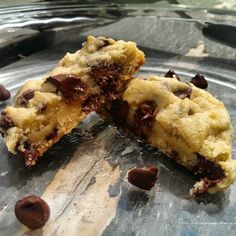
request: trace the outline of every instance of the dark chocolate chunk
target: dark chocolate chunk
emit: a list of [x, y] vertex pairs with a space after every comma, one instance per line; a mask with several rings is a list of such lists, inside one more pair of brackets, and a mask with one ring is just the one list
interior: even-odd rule
[[153, 123], [154, 113], [156, 108], [156, 104], [155, 101], [149, 100], [148, 101], [142, 102], [138, 107], [135, 112], [134, 117], [134, 132], [135, 132], [141, 135], [145, 134], [150, 130], [151, 130]]
[[98, 94], [93, 94], [95, 95], [90, 95], [83, 103], [82, 108], [83, 106], [82, 110], [86, 113], [89, 113], [93, 111], [96, 111], [99, 107], [100, 102], [100, 98]]
[[175, 78], [180, 81], [180, 77], [175, 73], [175, 71], [170, 69], [164, 76], [165, 77], [171, 78]]
[[190, 98], [190, 95], [192, 90], [190, 86], [187, 86], [189, 87], [181, 90], [177, 90], [173, 92], [175, 96], [179, 97], [179, 98], [183, 99], [187, 97], [188, 98]]
[[17, 102], [22, 105], [24, 105], [24, 106], [28, 104], [29, 100], [33, 98], [34, 96], [34, 94], [36, 90], [32, 89], [30, 89], [26, 90], [26, 91], [22, 93], [22, 95], [18, 97]]
[[4, 101], [10, 98], [11, 95], [9, 91], [1, 84], [0, 85], [0, 101]]
[[34, 97], [35, 90], [31, 89], [27, 90], [19, 97], [20, 101], [20, 104], [25, 105], [29, 102], [28, 101]]
[[135, 186], [145, 190], [150, 190], [155, 184], [157, 180], [157, 178], [158, 170], [156, 166], [145, 166], [143, 167], [138, 167], [131, 169], [128, 173], [128, 181]]
[[30, 229], [35, 230], [44, 226], [48, 220], [50, 215], [50, 209], [48, 205], [44, 200], [39, 197], [34, 195], [29, 195], [31, 196], [27, 196], [16, 202], [15, 209], [15, 213], [16, 217], [19, 221]]
[[79, 94], [83, 94], [87, 91], [87, 87], [80, 79], [73, 75], [65, 74], [60, 74], [62, 75], [51, 76], [47, 78], [45, 83], [49, 82], [49, 83], [53, 84], [66, 100], [70, 100], [73, 99], [74, 95]]
[[12, 121], [9, 117], [7, 117], [5, 112], [3, 112], [0, 118], [0, 132], [4, 137], [4, 135], [9, 128], [14, 127], [14, 123]]
[[120, 74], [122, 70], [122, 69], [121, 65], [117, 63], [112, 63], [114, 64], [100, 64], [91, 67], [90, 75], [96, 82], [99, 85], [103, 92], [108, 93], [113, 93], [118, 91], [120, 85], [119, 80]]
[[123, 128], [126, 124], [127, 119], [129, 112], [130, 107], [128, 102], [119, 99], [115, 99], [112, 103], [111, 107], [110, 112], [114, 120], [117, 124], [123, 126]]
[[55, 138], [56, 137], [58, 133], [58, 129], [56, 128], [54, 128], [52, 132], [45, 137], [46, 140], [48, 141]]
[[209, 160], [206, 159], [206, 158], [199, 154], [197, 154], [198, 163], [196, 167], [192, 170], [199, 174], [205, 177], [206, 177], [211, 180], [215, 180], [222, 179], [225, 175], [224, 170], [219, 166], [213, 162]]
[[203, 75], [198, 73], [198, 74], [191, 79], [190, 83], [194, 84], [196, 87], [204, 89], [208, 87], [208, 85], [207, 81]]

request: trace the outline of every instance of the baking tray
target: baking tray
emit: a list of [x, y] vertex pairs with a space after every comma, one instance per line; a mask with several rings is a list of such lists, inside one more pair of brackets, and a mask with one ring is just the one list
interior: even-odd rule
[[[69, 134], [64, 137], [43, 156], [36, 166], [29, 169], [25, 168], [23, 158], [9, 154], [1, 138], [0, 143], [0, 235], [77, 235], [129, 235], [179, 235], [183, 236], [208, 235], [235, 235], [236, 227], [236, 186], [234, 185], [224, 192], [213, 195], [206, 195], [194, 199], [189, 197], [188, 192], [197, 178], [162, 154], [162, 153], [120, 129], [93, 113]], [[1, 9], [0, 44], [0, 81], [11, 91], [12, 97], [26, 80], [40, 78], [54, 67], [58, 61], [67, 51], [73, 52], [80, 48], [87, 35], [106, 36], [118, 39], [135, 41], [146, 54], [146, 63], [140, 70], [139, 75], [157, 74], [162, 76], [171, 68], [187, 81], [198, 72], [204, 74], [209, 83], [208, 91], [224, 102], [231, 115], [233, 126], [236, 127], [236, 71], [236, 35], [235, 19], [233, 11], [214, 9], [189, 8], [177, 5], [108, 5], [84, 5], [74, 4], [56, 5], [51, 2], [41, 3]], [[15, 219], [14, 212], [15, 201], [28, 194], [40, 195], [47, 201], [51, 209], [51, 218], [43, 229], [30, 232]], [[127, 183], [127, 170], [134, 165], [156, 164], [160, 172], [157, 183], [150, 192], [141, 191]], [[12, 102], [9, 100], [0, 104], [1, 109]], [[233, 158], [235, 158], [235, 140], [233, 146]]]

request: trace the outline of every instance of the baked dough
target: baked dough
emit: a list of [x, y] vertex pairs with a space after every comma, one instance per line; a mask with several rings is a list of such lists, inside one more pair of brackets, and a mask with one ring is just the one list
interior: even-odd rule
[[37, 159], [64, 135], [68, 133], [75, 127], [85, 118], [87, 114], [95, 110], [106, 100], [111, 99], [119, 91], [121, 86], [135, 73], [144, 62], [144, 55], [133, 42], [116, 41], [110, 38], [89, 36], [81, 49], [73, 54], [67, 53], [57, 66], [41, 80], [34, 80], [26, 82], [16, 95], [13, 104], [4, 109], [0, 122], [1, 132], [7, 147], [10, 152], [15, 154], [20, 153], [24, 156], [26, 165], [30, 166], [35, 164]]
[[168, 156], [173, 159], [186, 168], [201, 176], [201, 180], [195, 184], [190, 193], [197, 194], [205, 192], [214, 193], [225, 189], [233, 182], [235, 175], [236, 161], [231, 159], [232, 147], [232, 127], [229, 114], [226, 109], [223, 103], [219, 101], [207, 92], [194, 86], [193, 84], [181, 82], [175, 78], [167, 78], [155, 76], [151, 76], [148, 78], [133, 78], [127, 85], [125, 90], [120, 99], [115, 100], [110, 108], [106, 108], [116, 121], [133, 132], [137, 135], [144, 138], [150, 145], [159, 149]]

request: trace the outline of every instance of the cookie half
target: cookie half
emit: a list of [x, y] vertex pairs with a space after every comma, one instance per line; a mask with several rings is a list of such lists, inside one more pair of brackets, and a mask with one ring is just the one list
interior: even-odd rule
[[73, 54], [67, 53], [57, 66], [41, 80], [34, 80], [26, 82], [18, 92], [14, 99], [13, 104], [4, 109], [0, 122], [0, 130], [3, 136], [8, 149], [12, 154], [20, 153], [24, 156], [26, 165], [30, 166], [35, 164], [38, 158], [63, 136], [68, 133], [82, 121], [88, 113], [96, 110], [105, 100], [110, 101], [117, 93], [126, 82], [139, 68], [144, 62], [144, 55], [133, 42], [117, 41], [109, 38], [101, 37], [96, 38], [89, 36], [81, 49]]
[[151, 76], [148, 78], [133, 78], [127, 85], [125, 90], [119, 99], [114, 100], [111, 106], [105, 108], [116, 122], [134, 133], [138, 136], [144, 138], [150, 145], [159, 149], [169, 157], [173, 159], [181, 165], [202, 177], [194, 186], [190, 194], [199, 194], [205, 192], [214, 193], [225, 189], [231, 184], [235, 178], [236, 161], [231, 159], [232, 147], [232, 127], [229, 114], [226, 109], [223, 103], [216, 99], [209, 93], [192, 85], [194, 84], [181, 82], [175, 78], [163, 78], [156, 76]]

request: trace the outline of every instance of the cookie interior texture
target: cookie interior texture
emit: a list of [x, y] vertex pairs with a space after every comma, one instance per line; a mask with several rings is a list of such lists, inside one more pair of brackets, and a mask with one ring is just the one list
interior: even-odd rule
[[144, 62], [144, 55], [133, 42], [117, 41], [109, 38], [89, 36], [81, 49], [73, 54], [67, 53], [57, 66], [41, 80], [34, 80], [26, 82], [18, 92], [14, 99], [13, 104], [4, 109], [0, 122], [1, 131], [5, 142], [9, 151], [15, 154], [20, 153], [24, 156], [26, 165], [30, 166], [35, 164], [37, 159], [53, 144], [79, 124], [86, 116], [90, 112], [94, 111], [106, 99], [112, 99], [125, 81], [129, 79], [139, 68]]
[[[229, 114], [226, 109], [223, 103], [219, 101], [207, 92], [194, 86], [193, 84], [181, 82], [174, 78], [163, 78], [155, 76], [151, 76], [148, 78], [134, 78], [128, 83], [124, 92], [120, 100], [115, 100], [110, 108], [108, 108], [109, 112], [119, 124], [127, 128], [137, 135], [144, 138], [151, 145], [161, 150], [168, 156], [183, 166], [200, 175], [202, 179], [196, 183], [191, 191], [192, 194], [199, 194], [205, 192], [214, 193], [225, 189], [233, 182], [235, 175], [236, 161], [231, 159], [232, 147], [232, 127]], [[118, 114], [117, 110], [123, 111]]]

